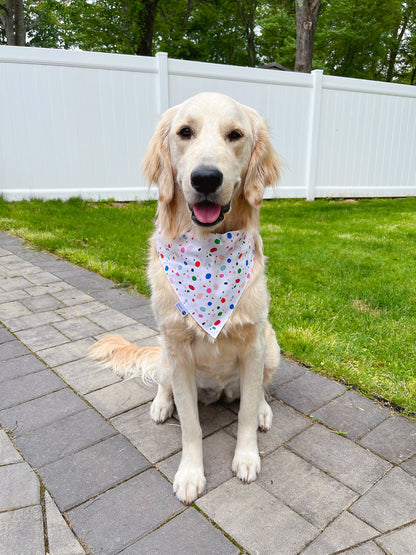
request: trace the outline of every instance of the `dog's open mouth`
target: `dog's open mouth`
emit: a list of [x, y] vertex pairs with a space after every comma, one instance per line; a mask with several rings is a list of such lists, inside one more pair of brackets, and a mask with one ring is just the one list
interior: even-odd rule
[[189, 209], [191, 210], [192, 214], [192, 220], [199, 225], [204, 226], [211, 226], [215, 225], [220, 222], [224, 219], [224, 214], [230, 210], [230, 204], [224, 206], [214, 203], [208, 201], [204, 201], [193, 205], [189, 205]]

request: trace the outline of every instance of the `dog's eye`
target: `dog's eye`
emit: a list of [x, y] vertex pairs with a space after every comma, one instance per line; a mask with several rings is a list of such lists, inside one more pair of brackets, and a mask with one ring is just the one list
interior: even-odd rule
[[191, 128], [186, 126], [182, 128], [181, 128], [178, 133], [179, 136], [185, 139], [190, 139], [193, 133], [192, 132]]
[[243, 137], [243, 133], [238, 130], [232, 130], [227, 136], [227, 138], [231, 141], [236, 141], [242, 138]]

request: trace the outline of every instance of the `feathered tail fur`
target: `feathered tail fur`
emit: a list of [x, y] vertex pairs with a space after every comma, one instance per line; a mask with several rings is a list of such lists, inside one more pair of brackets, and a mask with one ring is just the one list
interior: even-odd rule
[[114, 334], [106, 336], [91, 347], [89, 351], [89, 356], [93, 359], [103, 364], [104, 367], [112, 369], [116, 374], [125, 379], [137, 377], [140, 377], [145, 385], [157, 384], [161, 383], [161, 372], [163, 372], [161, 347], [139, 347], [130, 343], [118, 334]]

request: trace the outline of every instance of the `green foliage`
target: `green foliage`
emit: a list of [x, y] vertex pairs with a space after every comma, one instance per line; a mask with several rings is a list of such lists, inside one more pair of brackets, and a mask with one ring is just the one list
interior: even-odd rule
[[[369, 394], [380, 396], [416, 413], [416, 380], [414, 371], [416, 322], [416, 199], [378, 199], [354, 201], [265, 201], [262, 210], [262, 230], [265, 252], [268, 257], [268, 280], [271, 297], [270, 317], [280, 344], [285, 354], [310, 366], [316, 371], [345, 381]], [[21, 236], [39, 247], [47, 249], [125, 285], [129, 283], [145, 294], [149, 292], [146, 280], [147, 240], [154, 227], [155, 203], [115, 203], [108, 201], [88, 203], [76, 198], [66, 202], [55, 201], [7, 202], [0, 199], [0, 228]]]
[[[139, 53], [150, 24], [146, 16], [150, 5], [157, 4], [154, 21], [153, 52], [165, 51], [173, 58], [238, 65], [260, 65], [275, 61], [293, 70], [296, 53], [296, 12], [294, 0], [124, 0], [117, 2], [110, 0], [26, 0], [26, 23], [30, 45], [61, 48], [79, 48], [86, 50], [132, 54]], [[313, 67], [324, 69], [327, 74], [410, 83], [416, 83], [416, 0], [323, 0], [315, 37]], [[0, 43], [4, 41], [4, 30], [0, 22]]]

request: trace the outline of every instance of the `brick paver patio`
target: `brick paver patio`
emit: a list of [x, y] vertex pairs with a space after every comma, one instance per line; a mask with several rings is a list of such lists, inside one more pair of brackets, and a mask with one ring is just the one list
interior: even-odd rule
[[338, 553], [416, 555], [416, 424], [357, 393], [289, 361], [284, 360], [270, 390], [274, 421], [271, 432], [258, 435], [263, 469], [257, 482], [243, 486], [229, 470], [235, 443], [238, 404], [201, 407], [207, 487], [201, 499], [187, 509], [173, 497], [171, 484], [180, 458], [180, 428], [176, 414], [163, 425], [156, 426], [147, 414], [153, 393], [134, 380], [126, 382], [86, 358], [87, 348], [105, 333], [116, 331], [138, 345], [155, 345], [158, 332], [146, 297], [129, 294], [108, 280], [44, 252], [37, 252], [7, 233], [0, 233], [0, 406], [0, 553], [5, 555], [106, 553], [145, 554], [290, 554], [321, 555]]

